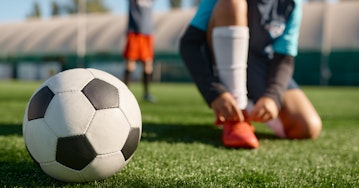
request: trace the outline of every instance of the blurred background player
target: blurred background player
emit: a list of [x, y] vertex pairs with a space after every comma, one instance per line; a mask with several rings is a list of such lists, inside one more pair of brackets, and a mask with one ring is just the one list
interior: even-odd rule
[[143, 74], [144, 96], [144, 100], [151, 102], [155, 102], [154, 98], [150, 95], [149, 88], [150, 83], [152, 79], [153, 67], [154, 49], [154, 41], [152, 33], [153, 32], [152, 9], [153, 0], [129, 0], [129, 8], [127, 37], [127, 41], [125, 49], [123, 55], [126, 60], [126, 66], [125, 70], [124, 83], [128, 86], [131, 80], [131, 74], [136, 68], [136, 62], [139, 61], [143, 64]]
[[[257, 148], [259, 144], [254, 132], [254, 128], [250, 125], [251, 121], [266, 123], [279, 137], [293, 139], [316, 138], [320, 133], [322, 125], [320, 117], [311, 103], [303, 92], [292, 78], [294, 67], [294, 58], [297, 54], [299, 31], [301, 19], [301, 0], [278, 1], [274, 0], [255, 0], [251, 1], [241, 0], [203, 0], [190, 24], [181, 39], [180, 52], [191, 75], [199, 90], [207, 103], [213, 110], [217, 119], [217, 124], [223, 125], [222, 141], [225, 146], [240, 148]], [[250, 105], [252, 100], [254, 106]]]

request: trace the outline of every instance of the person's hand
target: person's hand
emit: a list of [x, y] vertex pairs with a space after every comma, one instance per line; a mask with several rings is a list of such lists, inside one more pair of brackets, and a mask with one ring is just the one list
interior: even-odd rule
[[244, 121], [244, 117], [242, 112], [238, 107], [236, 101], [232, 95], [228, 92], [224, 92], [226, 93], [223, 93], [218, 97], [211, 103], [211, 107], [219, 121], [223, 122], [226, 121]]
[[249, 115], [249, 121], [262, 122], [266, 122], [277, 117], [279, 112], [278, 108], [275, 102], [272, 98], [264, 96], [265, 97], [261, 97], [256, 103], [252, 111]]

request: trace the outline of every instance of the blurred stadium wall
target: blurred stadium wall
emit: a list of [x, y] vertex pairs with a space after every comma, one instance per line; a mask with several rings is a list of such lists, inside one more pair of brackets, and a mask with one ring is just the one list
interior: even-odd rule
[[[44, 79], [63, 70], [78, 67], [90, 67], [105, 70], [122, 79], [124, 61], [121, 55], [126, 39], [127, 16], [123, 15], [105, 14], [92, 14], [84, 16], [77, 16], [61, 17], [44, 20], [28, 20], [21, 22], [6, 23], [0, 24], [0, 79], [8, 79], [12, 78], [30, 80]], [[359, 86], [359, 1], [346, 1], [339, 3], [326, 3], [316, 2], [303, 4], [303, 18], [299, 46], [299, 54], [296, 59], [296, 69], [294, 75], [295, 79], [302, 85], [346, 85]], [[155, 28], [155, 61], [154, 80], [159, 81], [169, 82], [176, 81], [187, 82], [191, 80], [184, 66], [178, 53], [179, 38], [196, 10], [174, 10], [163, 13], [154, 14]], [[133, 79], [139, 79], [141, 70], [139, 68]]]

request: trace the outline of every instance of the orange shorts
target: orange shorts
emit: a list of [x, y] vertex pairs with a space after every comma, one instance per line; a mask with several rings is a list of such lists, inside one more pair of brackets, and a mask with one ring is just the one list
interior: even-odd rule
[[154, 56], [153, 37], [152, 35], [147, 35], [135, 33], [132, 32], [127, 34], [127, 41], [125, 49], [123, 55], [125, 59], [143, 61], [141, 62], [146, 62], [150, 60], [152, 61]]

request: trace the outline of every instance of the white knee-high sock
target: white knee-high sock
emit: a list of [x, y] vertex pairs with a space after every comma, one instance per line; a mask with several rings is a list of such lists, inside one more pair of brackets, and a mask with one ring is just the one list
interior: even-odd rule
[[214, 27], [212, 34], [212, 38], [213, 50], [216, 63], [220, 80], [229, 91], [235, 98], [240, 109], [244, 110], [247, 105], [247, 60], [248, 56], [249, 34], [249, 28], [244, 26], [229, 26], [227, 27]]
[[279, 118], [275, 118], [275, 119], [270, 120], [266, 122], [265, 121], [265, 125], [266, 125], [280, 138], [286, 138], [285, 132], [284, 129], [282, 122]]

